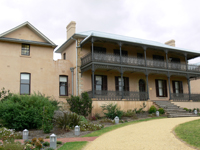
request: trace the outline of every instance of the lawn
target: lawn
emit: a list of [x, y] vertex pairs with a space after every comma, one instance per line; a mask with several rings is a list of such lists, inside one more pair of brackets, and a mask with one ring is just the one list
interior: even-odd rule
[[175, 128], [175, 132], [178, 137], [187, 143], [197, 148], [200, 148], [200, 120], [196, 120], [194, 121], [189, 122], [182, 124], [181, 124]]
[[81, 150], [87, 143], [87, 141], [80, 141], [78, 142], [68, 142], [63, 145], [63, 146], [58, 149], [59, 150]]

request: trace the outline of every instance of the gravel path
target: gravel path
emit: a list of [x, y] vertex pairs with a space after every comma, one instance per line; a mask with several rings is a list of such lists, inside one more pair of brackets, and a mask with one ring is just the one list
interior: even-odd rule
[[182, 123], [183, 123], [194, 120], [200, 119], [199, 117], [186, 117], [184, 118], [168, 118], [148, 121], [135, 124], [123, 127], [104, 134], [88, 144], [84, 149], [85, 150], [192, 150], [195, 148], [192, 148], [187, 145], [176, 138], [172, 132], [174, 127]]

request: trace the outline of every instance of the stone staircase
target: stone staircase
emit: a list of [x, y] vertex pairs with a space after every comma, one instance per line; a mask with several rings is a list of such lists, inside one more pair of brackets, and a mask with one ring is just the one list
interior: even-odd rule
[[155, 105], [156, 105], [160, 108], [163, 108], [167, 114], [167, 115], [169, 118], [180, 117], [195, 117], [198, 116], [193, 113], [190, 113], [185, 110], [184, 111], [181, 107], [180, 109], [179, 106], [175, 105], [169, 101], [153, 101]]

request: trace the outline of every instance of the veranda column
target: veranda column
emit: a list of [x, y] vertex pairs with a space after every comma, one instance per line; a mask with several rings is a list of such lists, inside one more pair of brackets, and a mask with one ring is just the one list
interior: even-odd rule
[[147, 90], [147, 100], [149, 100], [149, 92], [148, 79], [148, 73], [146, 69], [146, 78]]
[[74, 81], [73, 83], [74, 79], [73, 80], [74, 72], [74, 68], [72, 67], [71, 66], [70, 70], [72, 73], [72, 95], [74, 95]]
[[95, 93], [94, 88], [94, 64], [92, 64], [92, 98], [96, 98], [94, 96]]
[[168, 52], [169, 51], [165, 50], [166, 55], [166, 59], [167, 67], [168, 69]]
[[168, 80], [169, 92], [169, 100], [171, 100], [171, 91], [170, 78], [169, 71], [168, 73]]
[[185, 59], [186, 67], [186, 71], [188, 71], [188, 63], [187, 58], [187, 54], [185, 52]]
[[122, 100], [124, 96], [122, 95], [124, 95], [123, 92], [123, 87], [124, 83], [123, 79], [123, 75], [122, 66], [121, 69], [121, 86], [122, 98]]
[[122, 46], [121, 42], [119, 42], [120, 50], [120, 64], [122, 64], [122, 57], [121, 46]]
[[93, 47], [94, 39], [92, 37], [91, 41], [92, 47], [92, 62], [94, 58], [94, 48]]
[[190, 81], [189, 76], [187, 76], [188, 86], [189, 96], [189, 100], [191, 100], [191, 94]]
[[147, 66], [146, 53], [146, 48], [147, 47], [143, 46], [144, 52], [145, 62], [145, 66]]

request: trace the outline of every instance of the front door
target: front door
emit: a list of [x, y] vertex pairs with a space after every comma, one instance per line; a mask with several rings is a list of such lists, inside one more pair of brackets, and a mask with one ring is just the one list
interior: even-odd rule
[[146, 100], [146, 93], [145, 95], [146, 90], [145, 81], [142, 79], [140, 79], [139, 82], [139, 92], [140, 100]]

